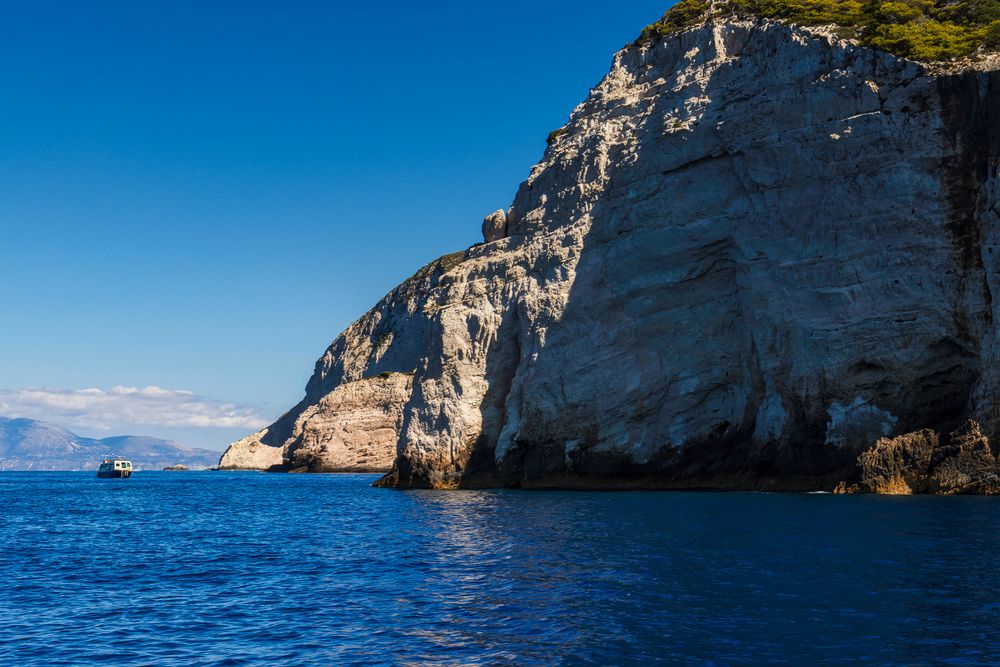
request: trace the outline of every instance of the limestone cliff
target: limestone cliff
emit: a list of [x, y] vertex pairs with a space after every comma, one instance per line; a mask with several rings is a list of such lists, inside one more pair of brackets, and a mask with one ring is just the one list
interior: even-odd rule
[[[303, 401], [267, 430], [233, 445], [222, 461], [243, 461], [251, 445], [287, 467], [328, 468], [322, 442], [342, 453], [392, 446], [396, 462], [382, 484], [401, 487], [551, 486], [831, 489], [839, 480], [856, 481], [856, 459], [880, 439], [925, 429], [946, 433], [975, 416], [989, 438], [1000, 430], [997, 322], [1000, 125], [1000, 73], [974, 70], [942, 75], [913, 62], [838, 39], [833, 33], [762, 19], [716, 18], [659, 39], [641, 41], [616, 53], [611, 70], [557, 133], [508, 208], [483, 221], [484, 243], [430, 264], [394, 290], [336, 339], [317, 364]], [[379, 382], [380, 373], [396, 379], [369, 399], [354, 384]]]
[[386, 472], [394, 461], [403, 408], [411, 393], [411, 377], [407, 374], [385, 372], [375, 377], [342, 383], [321, 397], [316, 403], [304, 405], [296, 412], [289, 432], [281, 437], [281, 446], [270, 445], [283, 424], [279, 423], [232, 444], [223, 455], [219, 465], [220, 469], [286, 470], [316, 472]]

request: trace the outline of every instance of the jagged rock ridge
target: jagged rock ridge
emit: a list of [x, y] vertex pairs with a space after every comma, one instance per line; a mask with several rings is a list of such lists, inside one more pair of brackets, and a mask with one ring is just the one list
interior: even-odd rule
[[[233, 445], [222, 460], [237, 459], [252, 446], [286, 468], [308, 454], [314, 468], [325, 469], [320, 451], [304, 444], [305, 425], [327, 396], [387, 373], [414, 373], [383, 402], [382, 432], [397, 424], [395, 464], [382, 484], [403, 487], [547, 486], [831, 489], [838, 481], [855, 479], [857, 456], [881, 439], [924, 429], [945, 433], [974, 416], [989, 439], [999, 430], [996, 320], [1000, 75], [973, 71], [934, 77], [924, 66], [810, 30], [761, 19], [715, 19], [660, 40], [628, 46], [615, 56], [611, 71], [559, 131], [506, 212], [492, 213], [483, 223], [485, 243], [432, 263], [398, 287], [336, 340], [319, 361], [303, 401], [267, 430]], [[322, 419], [352, 423], [364, 400], [353, 407], [342, 401]], [[314, 443], [324, 438], [322, 427], [312, 430]]]
[[860, 492], [894, 494], [933, 493], [945, 495], [968, 494], [982, 494], [997, 495], [1000, 491], [1000, 466], [990, 443], [976, 422], [970, 421], [943, 439], [938, 432], [927, 429], [891, 438], [880, 438], [872, 448], [858, 456], [858, 483], [852, 485], [840, 484], [835, 490], [840, 493], [856, 493]]

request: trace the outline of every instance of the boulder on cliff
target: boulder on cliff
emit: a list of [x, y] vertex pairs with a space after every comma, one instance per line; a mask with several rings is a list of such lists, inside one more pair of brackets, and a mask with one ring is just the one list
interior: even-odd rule
[[316, 404], [307, 406], [297, 414], [288, 436], [279, 447], [267, 444], [269, 430], [265, 429], [231, 445], [223, 455], [219, 464], [220, 469], [285, 470], [316, 472], [387, 472], [392, 466], [402, 419], [402, 410], [411, 393], [412, 374], [384, 372], [374, 377], [343, 383], [322, 397]]
[[481, 230], [486, 243], [492, 242], [506, 237], [508, 224], [507, 215], [503, 210], [498, 210], [485, 217]]

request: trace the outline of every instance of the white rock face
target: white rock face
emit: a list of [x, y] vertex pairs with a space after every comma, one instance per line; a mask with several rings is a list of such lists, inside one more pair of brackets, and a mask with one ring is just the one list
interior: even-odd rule
[[[392, 292], [334, 342], [318, 363], [304, 400], [257, 440], [289, 450], [326, 396], [347, 383], [388, 371], [415, 373], [400, 407], [395, 468], [383, 483], [401, 486], [701, 486], [811, 488], [837, 476], [877, 437], [946, 424], [970, 414], [993, 415], [998, 380], [993, 292], [997, 282], [997, 159], [1000, 154], [1000, 80], [994, 72], [931, 77], [920, 65], [770, 21], [719, 21], [644, 47], [631, 46], [616, 54], [611, 71], [578, 108], [520, 188], [507, 215], [486, 218], [483, 244], [432, 263]], [[352, 439], [342, 429], [367, 428], [365, 419], [339, 421], [342, 408], [329, 405], [310, 437]]]
[[266, 470], [282, 465], [282, 449], [278, 447], [272, 447], [261, 443], [261, 438], [266, 436], [268, 429], [264, 429], [231, 444], [223, 454], [219, 462], [219, 470]]
[[386, 372], [375, 377], [343, 383], [297, 414], [290, 434], [279, 447], [266, 444], [270, 432], [266, 429], [232, 444], [223, 455], [219, 468], [232, 469], [277, 469], [306, 470], [312, 472], [385, 472], [390, 469], [395, 456], [403, 409], [411, 394], [411, 378], [408, 374]]
[[292, 440], [286, 444], [285, 459], [292, 468], [304, 467], [310, 471], [345, 472], [388, 472], [393, 462], [405, 404], [409, 399], [412, 389], [411, 376], [398, 373], [385, 373], [375, 377], [342, 384], [326, 395], [315, 405], [309, 407], [297, 418]]

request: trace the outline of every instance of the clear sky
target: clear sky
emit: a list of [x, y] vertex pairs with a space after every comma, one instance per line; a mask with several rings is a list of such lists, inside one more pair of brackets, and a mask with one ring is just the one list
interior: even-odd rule
[[3, 0], [0, 4], [0, 415], [48, 419], [88, 436], [127, 433], [161, 436], [216, 449], [272, 420], [300, 399], [315, 361], [339, 332], [421, 264], [479, 241], [482, 216], [507, 204], [545, 148], [545, 139], [607, 71], [613, 53], [664, 12], [672, 0], [562, 0], [447, 3], [145, 0], [89, 1]]

